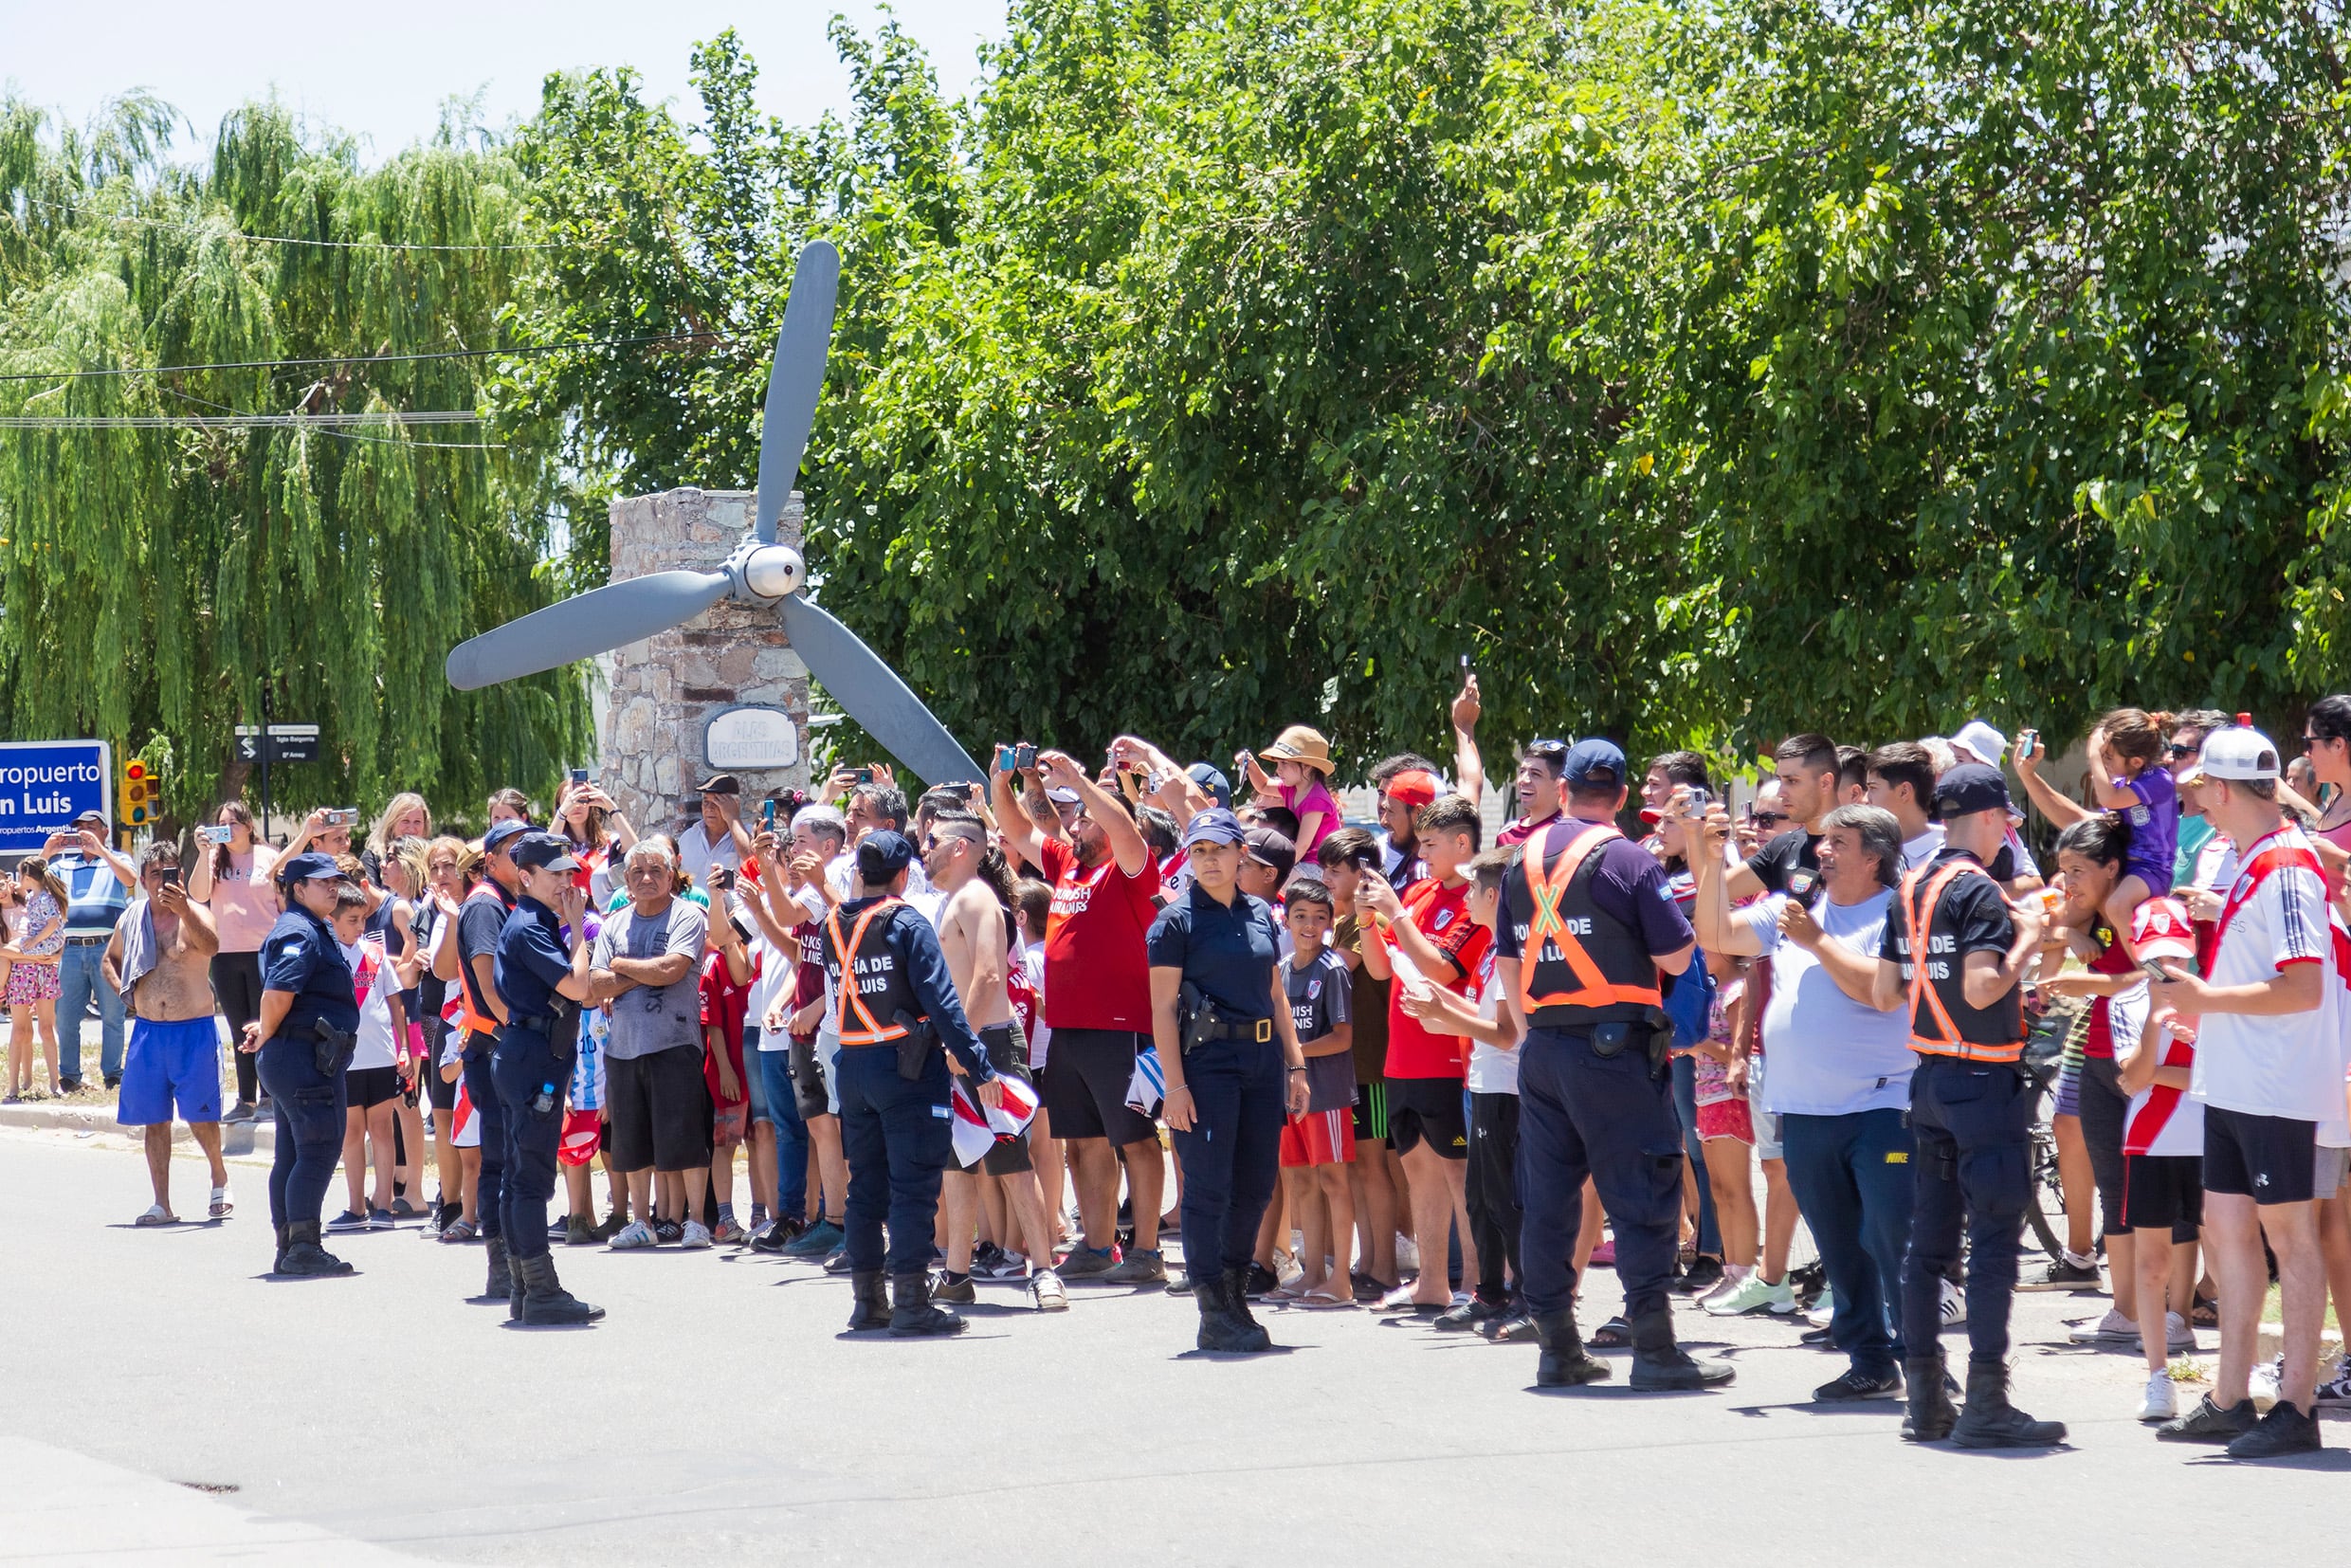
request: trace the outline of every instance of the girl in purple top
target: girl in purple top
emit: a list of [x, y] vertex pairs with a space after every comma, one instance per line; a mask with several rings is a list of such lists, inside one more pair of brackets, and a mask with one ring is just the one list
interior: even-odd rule
[[2090, 783], [2100, 807], [2122, 813], [2131, 828], [2124, 874], [2102, 910], [2116, 932], [2132, 930], [2132, 911], [2145, 899], [2170, 893], [2177, 848], [2180, 809], [2175, 779], [2164, 763], [2165, 744], [2174, 723], [2170, 715], [2121, 707], [2103, 716], [2087, 743]]

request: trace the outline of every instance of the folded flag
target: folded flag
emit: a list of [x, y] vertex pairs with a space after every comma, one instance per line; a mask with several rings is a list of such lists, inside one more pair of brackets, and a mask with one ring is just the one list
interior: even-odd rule
[[1125, 1095], [1124, 1103], [1145, 1117], [1156, 1118], [1159, 1113], [1164, 1098], [1164, 1073], [1156, 1046], [1146, 1046], [1138, 1052], [1136, 1066]]

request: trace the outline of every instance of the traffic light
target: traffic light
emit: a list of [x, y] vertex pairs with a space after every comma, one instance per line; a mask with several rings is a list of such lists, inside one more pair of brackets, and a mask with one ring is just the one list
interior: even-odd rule
[[119, 819], [129, 827], [152, 826], [161, 816], [160, 779], [142, 760], [133, 759], [125, 764], [122, 776]]

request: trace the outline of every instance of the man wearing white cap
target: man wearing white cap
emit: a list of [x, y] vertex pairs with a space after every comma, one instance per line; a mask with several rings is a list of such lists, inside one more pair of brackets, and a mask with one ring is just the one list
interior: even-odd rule
[[[2340, 976], [2322, 866], [2310, 840], [2277, 804], [2282, 759], [2275, 744], [2239, 716], [2239, 724], [2210, 733], [2200, 752], [2201, 799], [2214, 828], [2241, 848], [2240, 867], [2227, 896], [2207, 976], [2171, 966], [2174, 981], [2150, 987], [2152, 1008], [2200, 1020], [2191, 1092], [2205, 1102], [2203, 1238], [2219, 1290], [2221, 1354], [2214, 1388], [2195, 1411], [2159, 1430], [2165, 1440], [2225, 1443], [2231, 1457], [2268, 1457], [2318, 1449], [2322, 1445], [2313, 1407], [2319, 1340], [2326, 1295], [2315, 1201], [2331, 1197], [2343, 1179], [2351, 1120], [2346, 1118]], [[2277, 1403], [2257, 1420], [2248, 1390], [2268, 1277], [2263, 1240], [2274, 1254], [2282, 1291], [2284, 1368]]]

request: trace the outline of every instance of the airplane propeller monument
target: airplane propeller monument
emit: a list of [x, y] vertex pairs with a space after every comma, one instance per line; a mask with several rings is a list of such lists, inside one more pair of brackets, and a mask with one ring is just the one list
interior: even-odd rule
[[776, 526], [798, 474], [825, 373], [839, 278], [838, 251], [821, 239], [806, 245], [798, 257], [772, 368], [762, 428], [754, 526], [720, 571], [668, 571], [614, 582], [532, 612], [460, 644], [447, 658], [446, 672], [452, 686], [468, 691], [588, 658], [683, 625], [726, 598], [776, 607], [791, 646], [835, 703], [896, 758], [927, 782], [982, 779], [984, 772], [897, 675], [847, 628], [807, 596], [805, 563], [797, 551], [775, 541]]

